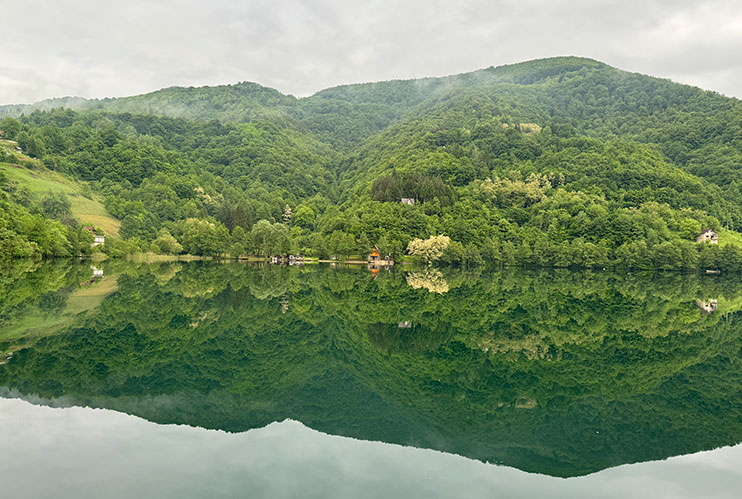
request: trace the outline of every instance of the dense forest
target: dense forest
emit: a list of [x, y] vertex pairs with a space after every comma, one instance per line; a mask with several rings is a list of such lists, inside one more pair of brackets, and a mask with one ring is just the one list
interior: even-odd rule
[[[630, 462], [653, 460], [738, 443], [742, 438], [742, 340], [739, 330], [742, 288], [735, 276], [508, 269], [495, 271], [443, 269], [383, 272], [373, 281], [366, 269], [227, 264], [209, 262], [140, 264], [111, 260], [103, 263], [97, 278], [88, 264], [55, 260], [12, 265], [12, 275], [0, 278], [0, 349], [0, 395], [55, 406], [83, 405], [127, 412], [161, 424], [184, 424], [238, 432], [290, 418], [329, 434], [429, 448], [551, 475], [575, 476]], [[713, 301], [715, 310], [707, 312], [700, 307]]]
[[[89, 224], [74, 215], [74, 204], [62, 194], [31, 192], [7, 173], [21, 168], [32, 175], [51, 170], [75, 182], [121, 224], [98, 250], [114, 256], [145, 251], [215, 256], [298, 254], [323, 258], [366, 255], [373, 244], [395, 260], [409, 254], [424, 261], [471, 267], [477, 265], [742, 270], [742, 101], [665, 80], [624, 72], [592, 60], [569, 57], [533, 61], [447, 77], [341, 86], [300, 99], [252, 83], [200, 88], [170, 88], [139, 96], [106, 100], [57, 99], [26, 106], [0, 106], [0, 255], [21, 257], [62, 256], [91, 252]], [[719, 234], [719, 245], [695, 243], [703, 228]], [[446, 243], [429, 252], [433, 235]]]

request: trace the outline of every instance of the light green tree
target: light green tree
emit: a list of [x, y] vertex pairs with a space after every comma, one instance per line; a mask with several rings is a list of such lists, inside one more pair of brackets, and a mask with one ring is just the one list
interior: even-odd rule
[[158, 233], [158, 237], [152, 243], [154, 247], [159, 253], [168, 254], [180, 254], [183, 250], [183, 246], [171, 234], [167, 229], [163, 229]]
[[232, 243], [230, 249], [230, 254], [234, 257], [238, 257], [242, 255], [246, 254], [247, 250], [248, 242], [248, 236], [244, 228], [238, 225], [233, 229], [232, 234]]
[[291, 208], [287, 203], [285, 206], [284, 212], [282, 216], [284, 224], [288, 225], [287, 226], [291, 224], [292, 218], [292, 212]]
[[419, 258], [429, 265], [441, 258], [444, 252], [448, 247], [451, 241], [449, 237], [444, 235], [439, 235], [437, 236], [432, 236], [426, 239], [414, 239], [408, 243], [407, 251], [411, 255]]
[[257, 253], [267, 257], [267, 256], [279, 254], [285, 254], [291, 249], [291, 243], [290, 230], [286, 225], [279, 223], [272, 224], [266, 220], [259, 220], [253, 227], [250, 234], [251, 248]]

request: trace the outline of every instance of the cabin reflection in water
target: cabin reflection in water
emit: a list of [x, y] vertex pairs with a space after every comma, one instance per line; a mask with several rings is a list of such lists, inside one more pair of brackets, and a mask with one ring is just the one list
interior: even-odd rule
[[81, 283], [82, 286], [90, 286], [98, 280], [102, 279], [104, 275], [104, 271], [98, 268], [94, 265], [91, 265], [90, 268], [92, 271], [92, 277], [86, 282]]
[[[378, 262], [368, 262], [367, 267], [372, 276], [372, 280], [375, 280], [379, 273], [382, 268], [386, 270], [390, 270], [390, 265], [386, 265]], [[385, 262], [382, 259], [381, 262]]]
[[718, 302], [715, 298], [707, 301], [696, 300], [697, 307], [698, 306], [702, 313], [710, 314], [716, 311]]

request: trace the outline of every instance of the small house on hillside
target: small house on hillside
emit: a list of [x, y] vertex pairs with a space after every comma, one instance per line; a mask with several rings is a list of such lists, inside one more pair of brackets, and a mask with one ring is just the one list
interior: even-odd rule
[[401, 204], [411, 205], [415, 205], [416, 200], [413, 198], [406, 198], [405, 197], [401, 198]]
[[91, 246], [94, 247], [100, 245], [105, 244], [105, 237], [104, 235], [99, 233], [95, 228], [91, 226], [88, 226], [84, 229], [90, 231], [94, 236], [94, 241]]
[[389, 255], [383, 258], [379, 249], [376, 245], [372, 245], [372, 250], [368, 257], [368, 261], [369, 267], [374, 266], [390, 266], [394, 265], [394, 262]]
[[289, 255], [289, 265], [294, 266], [299, 265], [303, 265], [304, 263], [304, 259], [303, 255]]
[[379, 249], [376, 245], [372, 245], [372, 250], [368, 257], [368, 269], [372, 275], [372, 279], [376, 279], [381, 268], [387, 269], [394, 264], [393, 260], [388, 256], [382, 259], [381, 253]]
[[381, 259], [381, 255], [380, 251], [376, 245], [372, 245], [372, 250], [368, 257], [368, 262], [371, 263], [376, 263]]
[[718, 234], [714, 230], [710, 229], [703, 229], [700, 234], [696, 239], [697, 242], [708, 242], [712, 244], [718, 244]]

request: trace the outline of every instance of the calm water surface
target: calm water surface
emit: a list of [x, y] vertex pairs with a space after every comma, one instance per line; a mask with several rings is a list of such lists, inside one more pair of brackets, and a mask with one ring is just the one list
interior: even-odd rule
[[13, 497], [232, 497], [737, 497], [742, 483], [742, 387], [742, 283], [734, 276], [517, 271], [483, 272], [396, 270], [373, 275], [364, 268], [286, 267], [207, 263], [134, 264], [130, 263], [20, 262], [0, 271], [0, 477], [3, 491]]

